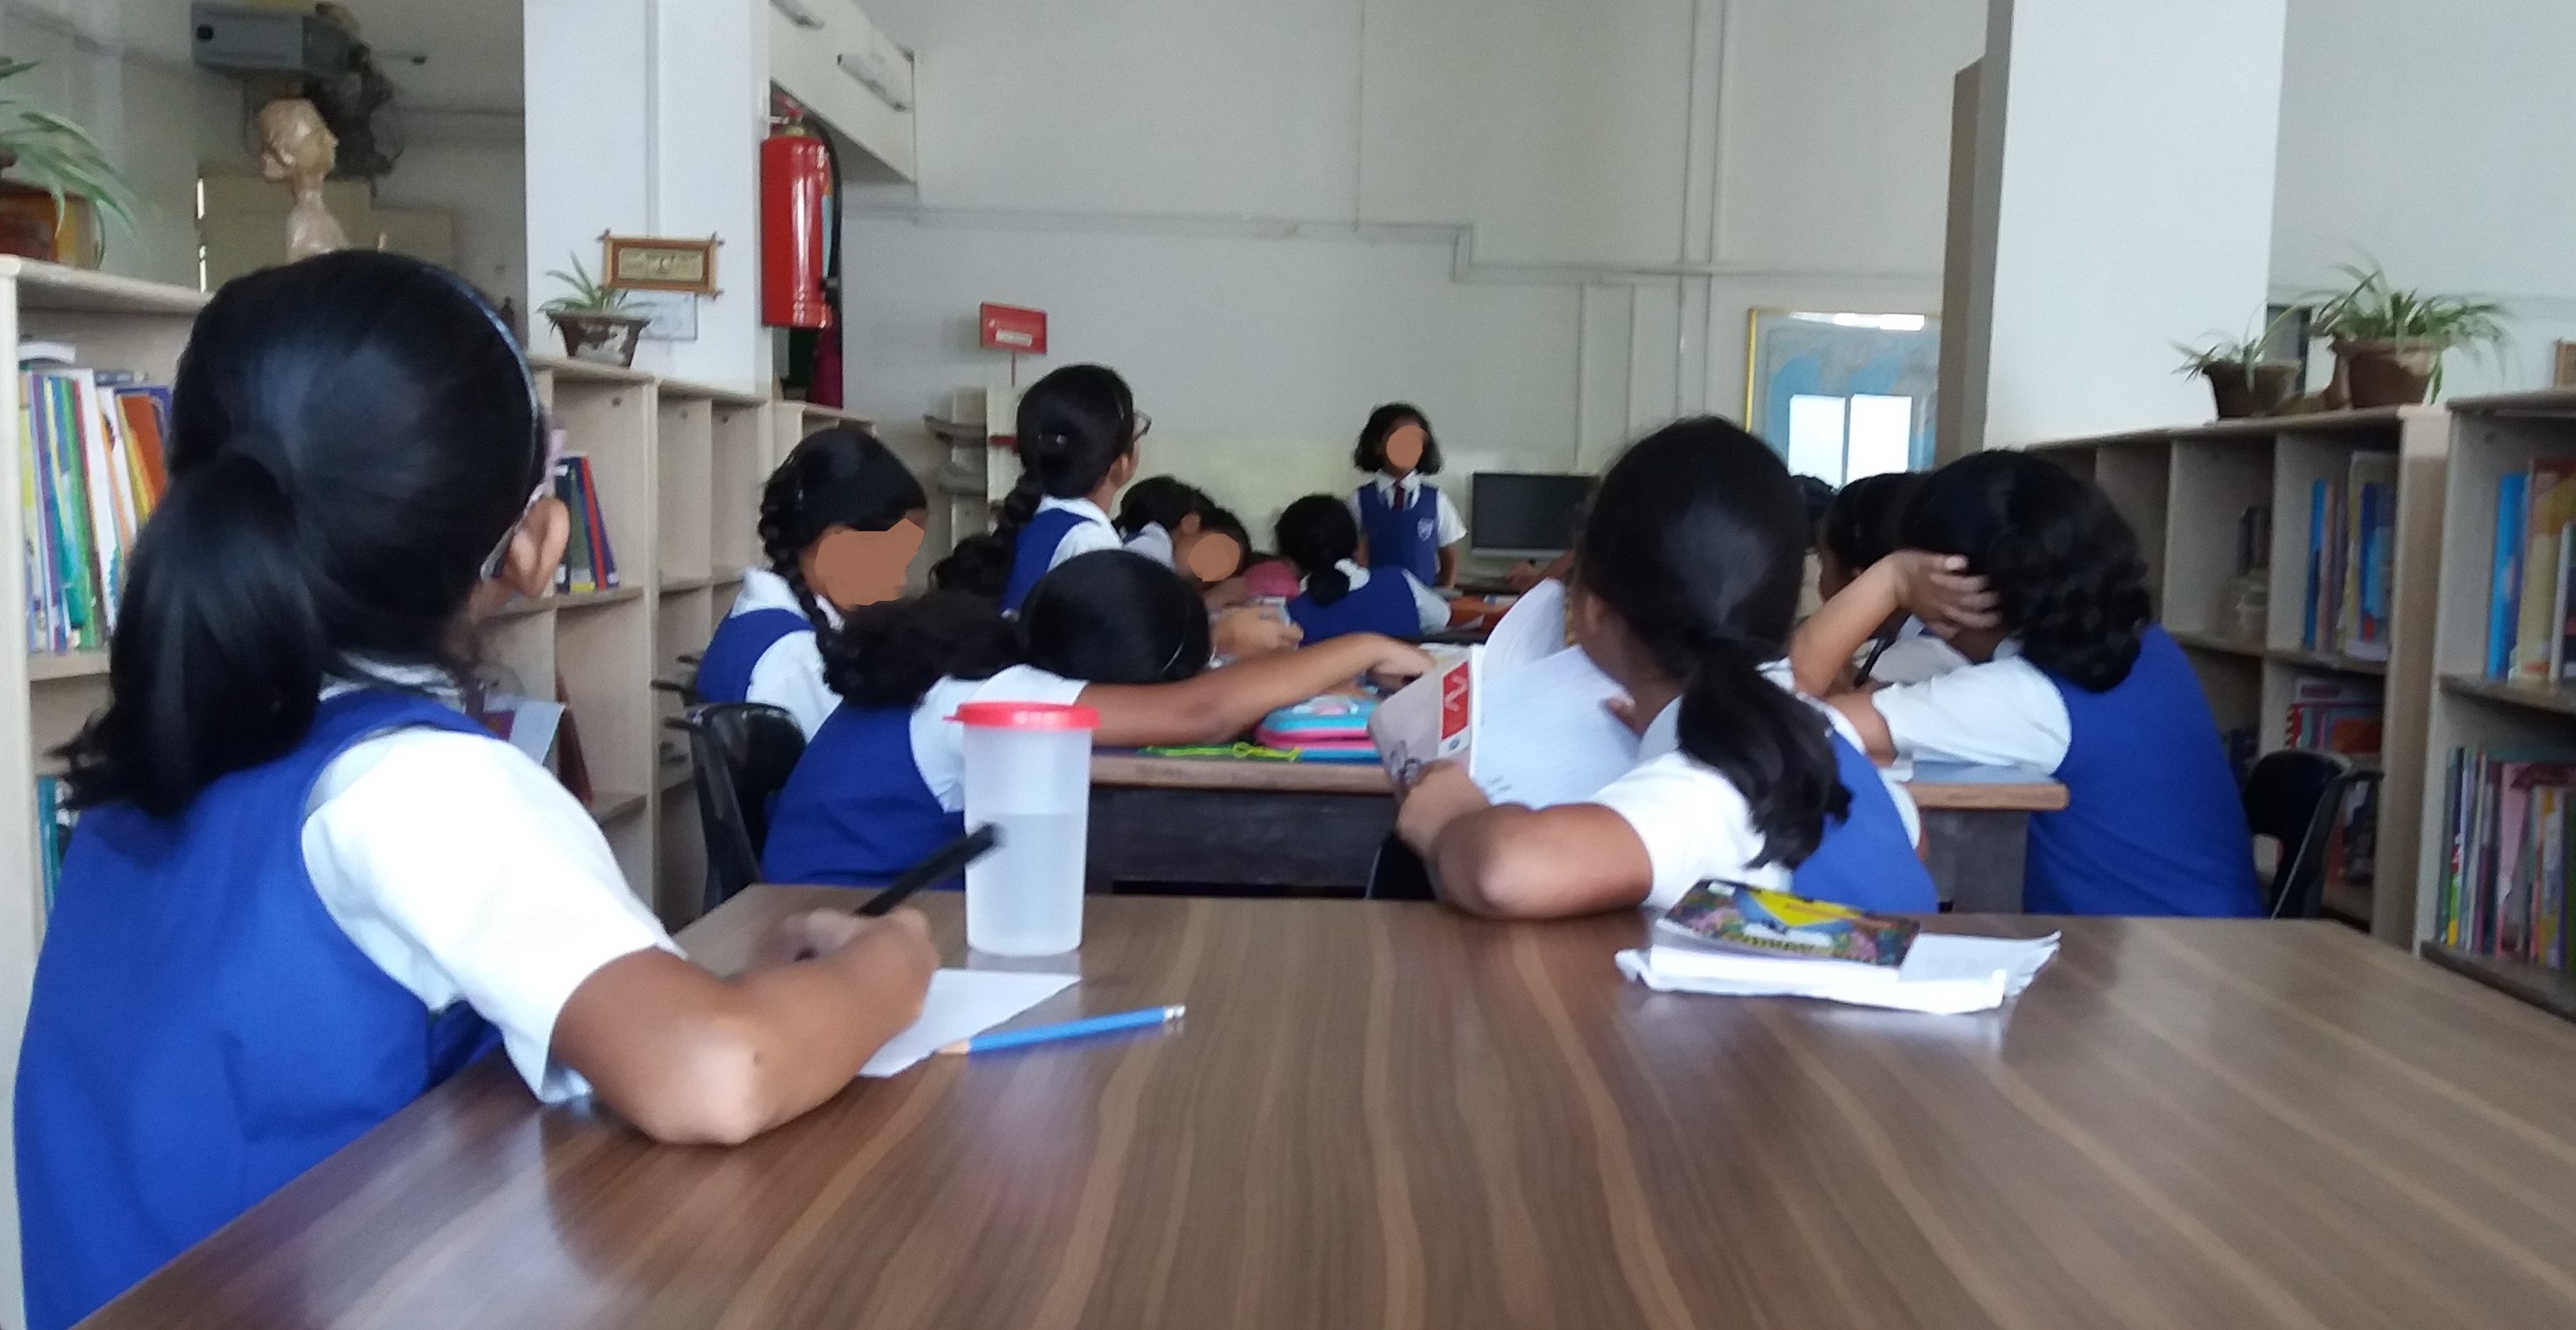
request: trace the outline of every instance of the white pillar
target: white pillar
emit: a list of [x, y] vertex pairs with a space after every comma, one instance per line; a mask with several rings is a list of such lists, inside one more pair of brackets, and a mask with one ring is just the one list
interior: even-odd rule
[[2210, 413], [2206, 390], [2174, 373], [2179, 358], [2171, 343], [2260, 329], [2269, 281], [2286, 0], [1991, 0], [1989, 43], [1978, 82], [1977, 195], [1971, 206], [1970, 288], [1959, 380], [1963, 450], [2195, 421]]
[[[682, 238], [720, 237], [717, 298], [700, 302], [697, 341], [643, 343], [636, 365], [657, 373], [756, 392], [769, 390], [771, 342], [758, 314], [758, 148], [766, 132], [769, 82], [766, 7], [762, 0], [525, 0], [527, 223], [531, 304], [540, 306], [560, 289], [542, 273], [567, 268], [575, 255], [597, 276], [602, 232]], [[530, 341], [539, 350], [561, 350], [549, 325], [531, 309]]]

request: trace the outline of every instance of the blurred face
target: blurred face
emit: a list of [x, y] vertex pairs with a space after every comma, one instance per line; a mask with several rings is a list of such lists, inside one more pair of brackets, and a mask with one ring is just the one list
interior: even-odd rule
[[1383, 446], [1388, 472], [1399, 477], [1408, 474], [1419, 465], [1423, 457], [1427, 432], [1419, 423], [1408, 422], [1398, 426], [1388, 435]]
[[1223, 532], [1199, 532], [1182, 553], [1181, 560], [1189, 574], [1203, 585], [1219, 583], [1234, 577], [1240, 568], [1243, 551], [1233, 537]]
[[886, 531], [862, 531], [840, 526], [831, 527], [799, 560], [807, 584], [824, 600], [843, 612], [902, 597], [909, 567], [925, 540], [924, 513], [914, 512]]

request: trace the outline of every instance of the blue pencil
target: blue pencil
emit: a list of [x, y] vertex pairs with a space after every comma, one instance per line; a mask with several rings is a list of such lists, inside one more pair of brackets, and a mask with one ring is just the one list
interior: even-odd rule
[[1185, 1009], [1181, 1004], [1112, 1014], [1017, 1030], [989, 1033], [948, 1044], [936, 1050], [941, 1054], [960, 1055], [991, 1052], [1120, 1031], [1158, 1026], [1182, 1019]]

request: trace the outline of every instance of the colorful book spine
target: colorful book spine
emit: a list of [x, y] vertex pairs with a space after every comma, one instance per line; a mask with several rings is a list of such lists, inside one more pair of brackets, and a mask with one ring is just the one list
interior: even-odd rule
[[2510, 675], [2517, 624], [2529, 476], [2515, 471], [2499, 478], [2494, 513], [2494, 532], [2485, 673], [2488, 678], [2502, 680]]
[[2303, 606], [2302, 647], [2316, 650], [2320, 639], [2319, 609], [2324, 598], [2327, 570], [2329, 483], [2321, 479], [2313, 483], [2311, 496], [2308, 558]]
[[583, 456], [576, 459], [584, 493], [588, 503], [588, 519], [592, 548], [593, 564], [601, 589], [613, 589], [621, 584], [613, 550], [610, 544], [605, 517], [600, 505], [594, 475], [588, 458]]

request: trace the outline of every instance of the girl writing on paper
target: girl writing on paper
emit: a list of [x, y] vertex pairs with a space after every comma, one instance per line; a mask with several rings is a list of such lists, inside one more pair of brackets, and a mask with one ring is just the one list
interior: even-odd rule
[[389, 252], [343, 251], [234, 280], [199, 315], [174, 383], [169, 494], [136, 542], [111, 652], [108, 704], [66, 749], [74, 801], [81, 808], [39, 960], [17, 1076], [15, 1129], [27, 1310], [38, 1330], [67, 1327], [496, 1045], [535, 1095], [550, 1102], [590, 1094], [655, 1139], [739, 1142], [799, 1115], [843, 1088], [875, 1049], [915, 1019], [937, 959], [919, 917], [808, 916], [796, 941], [817, 958], [722, 979], [688, 962], [626, 884], [593, 817], [549, 773], [456, 708], [477, 615], [548, 587], [568, 534], [534, 382], [502, 319], [454, 274]]

